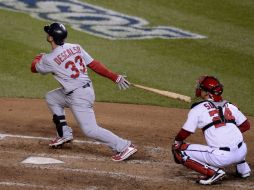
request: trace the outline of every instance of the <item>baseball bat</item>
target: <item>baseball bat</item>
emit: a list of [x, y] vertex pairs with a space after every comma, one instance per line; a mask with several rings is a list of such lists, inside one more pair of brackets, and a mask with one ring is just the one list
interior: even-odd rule
[[138, 88], [143, 89], [147, 91], [153, 92], [160, 95], [171, 98], [176, 99], [187, 102], [191, 102], [191, 97], [176, 93], [168, 91], [156, 89], [154, 88], [143, 86], [138, 84], [134, 84], [132, 83], [133, 86]]

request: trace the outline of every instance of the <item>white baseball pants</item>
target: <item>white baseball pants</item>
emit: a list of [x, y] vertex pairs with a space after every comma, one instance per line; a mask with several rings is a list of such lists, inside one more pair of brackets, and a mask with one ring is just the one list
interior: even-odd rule
[[[47, 103], [49, 108], [53, 114], [59, 115], [65, 115], [64, 108], [70, 108], [76, 120], [80, 126], [85, 135], [90, 138], [97, 140], [102, 143], [108, 145], [113, 151], [122, 152], [132, 143], [129, 141], [121, 138], [109, 131], [97, 125], [97, 124], [93, 108], [93, 106], [95, 99], [94, 91], [91, 85], [85, 88], [81, 87], [73, 91], [70, 95], [66, 95], [62, 87], [54, 90], [47, 93], [46, 98]], [[71, 129], [67, 126], [63, 126], [63, 136], [68, 136]]]
[[231, 151], [219, 150], [221, 149], [198, 144], [190, 144], [187, 149], [183, 151], [184, 153], [192, 159], [204, 164], [204, 165], [208, 164], [210, 166], [214, 167], [215, 170], [219, 168], [221, 168], [234, 164], [237, 166], [237, 171], [241, 174], [245, 174], [250, 172], [251, 171], [249, 166], [247, 162], [241, 163], [243, 160], [244, 162], [247, 152], [247, 147], [244, 141], [239, 149], [236, 145], [236, 147], [229, 147]]

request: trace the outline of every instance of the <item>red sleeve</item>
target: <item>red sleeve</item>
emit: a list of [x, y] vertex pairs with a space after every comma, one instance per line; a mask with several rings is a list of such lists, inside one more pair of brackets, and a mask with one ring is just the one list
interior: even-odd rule
[[239, 126], [238, 127], [242, 133], [243, 133], [248, 130], [250, 129], [250, 124], [248, 120], [248, 119]]
[[105, 68], [107, 67], [98, 61], [94, 60], [89, 64], [87, 66], [95, 72], [100, 75], [108, 78], [114, 82], [117, 80], [118, 76], [117, 74], [111, 71], [107, 68]]
[[32, 62], [31, 67], [31, 72], [36, 73], [37, 73], [35, 65], [38, 63], [39, 63], [40, 59], [42, 58], [42, 54], [38, 55], [37, 55]]
[[187, 137], [191, 135], [192, 133], [183, 129], [181, 129], [175, 138], [176, 141], [184, 141]]

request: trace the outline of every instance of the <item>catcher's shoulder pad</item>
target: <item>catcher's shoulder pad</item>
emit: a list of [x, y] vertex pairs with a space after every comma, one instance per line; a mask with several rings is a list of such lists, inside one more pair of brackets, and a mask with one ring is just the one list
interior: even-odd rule
[[227, 102], [227, 103], [232, 105], [236, 107], [240, 112], [241, 110], [238, 106], [237, 104], [231, 102]]

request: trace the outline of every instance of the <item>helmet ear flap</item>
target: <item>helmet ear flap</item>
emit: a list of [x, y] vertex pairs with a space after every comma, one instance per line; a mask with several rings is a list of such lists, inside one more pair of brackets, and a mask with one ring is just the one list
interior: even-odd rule
[[196, 97], [200, 97], [201, 95], [201, 89], [200, 88], [196, 88], [196, 92], [195, 93]]

